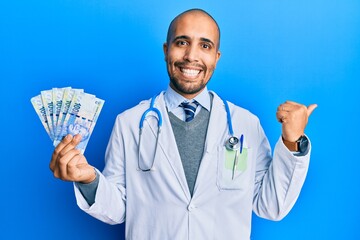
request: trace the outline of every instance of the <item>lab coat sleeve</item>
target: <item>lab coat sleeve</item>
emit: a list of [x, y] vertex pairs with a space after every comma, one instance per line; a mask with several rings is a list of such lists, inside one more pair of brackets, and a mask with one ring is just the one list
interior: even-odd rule
[[253, 211], [259, 216], [267, 219], [276, 220], [280, 220], [286, 216], [295, 203], [299, 195], [307, 174], [310, 158], [311, 143], [309, 142], [307, 153], [303, 156], [294, 156], [294, 154], [287, 149], [280, 136], [277, 142], [274, 151], [273, 157], [271, 157], [271, 151], [269, 143], [259, 123], [258, 128], [258, 132], [260, 141], [260, 145], [258, 146], [255, 179], [255, 186], [253, 204]]
[[84, 211], [90, 215], [100, 220], [109, 224], [117, 224], [125, 221], [126, 191], [125, 192], [124, 150], [123, 152], [124, 145], [120, 134], [118, 121], [116, 121], [109, 142], [106, 152], [105, 163], [106, 164], [103, 173], [98, 172], [99, 176], [99, 184], [96, 192], [95, 203], [90, 206], [88, 204], [78, 188], [76, 184], [74, 184], [75, 194], [78, 206]]

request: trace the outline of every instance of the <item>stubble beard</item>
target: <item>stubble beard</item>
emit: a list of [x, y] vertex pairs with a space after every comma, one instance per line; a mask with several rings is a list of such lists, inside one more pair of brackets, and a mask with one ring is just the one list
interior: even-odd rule
[[195, 94], [201, 92], [205, 87], [207, 83], [208, 82], [204, 82], [204, 78], [200, 83], [188, 84], [184, 84], [179, 81], [176, 77], [170, 77], [170, 80], [171, 84], [176, 91], [180, 93], [189, 94]]
[[[194, 94], [200, 93], [206, 86], [210, 80], [214, 71], [214, 67], [211, 68], [211, 69], [210, 69], [205, 68], [207, 67], [203, 68], [202, 74], [204, 74], [203, 78], [200, 81], [191, 83], [191, 81], [182, 80], [178, 78], [178, 77], [174, 75], [170, 75], [170, 74], [169, 70], [168, 73], [170, 80], [171, 85], [174, 89], [176, 91], [181, 94], [193, 95]], [[210, 75], [208, 80], [205, 80], [205, 77], [207, 70], [210, 70]]]

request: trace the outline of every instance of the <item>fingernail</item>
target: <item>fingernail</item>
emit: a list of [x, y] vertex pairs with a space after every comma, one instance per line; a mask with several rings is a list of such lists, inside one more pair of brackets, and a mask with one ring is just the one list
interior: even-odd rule
[[69, 140], [71, 136], [72, 135], [67, 134], [69, 135], [64, 136], [63, 139]]
[[76, 141], [80, 141], [81, 139], [81, 135], [79, 134], [75, 135], [74, 137]]

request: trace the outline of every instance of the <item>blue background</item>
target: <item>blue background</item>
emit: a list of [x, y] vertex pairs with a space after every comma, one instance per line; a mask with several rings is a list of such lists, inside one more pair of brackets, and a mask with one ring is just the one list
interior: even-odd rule
[[162, 49], [168, 25], [174, 16], [188, 8], [199, 7], [205, 9], [217, 19], [222, 31], [221, 47], [222, 55], [209, 87], [228, 100], [249, 109], [259, 117], [270, 141], [274, 145], [279, 136], [281, 129], [275, 118], [277, 105], [288, 99], [306, 104], [317, 103], [319, 106], [312, 115], [306, 131], [313, 144], [312, 160], [303, 190], [295, 206], [286, 218], [279, 222], [271, 222], [254, 216], [252, 239], [360, 239], [359, 225], [360, 213], [359, 160], [360, 40], [360, 1], [352, 0], [254, 1], [164, 1], [76, 0], [28, 1], [13, 0], [0, 2], [0, 55], [1, 139], [0, 239], [123, 239], [124, 225], [111, 226], [94, 219], [81, 211], [76, 205], [71, 183], [54, 179], [48, 167], [53, 147], [30, 103], [29, 99], [47, 88], [70, 86], [81, 89], [107, 100], [85, 153], [90, 163], [100, 169], [104, 167], [103, 158], [108, 139], [117, 114], [167, 87], [168, 81]]

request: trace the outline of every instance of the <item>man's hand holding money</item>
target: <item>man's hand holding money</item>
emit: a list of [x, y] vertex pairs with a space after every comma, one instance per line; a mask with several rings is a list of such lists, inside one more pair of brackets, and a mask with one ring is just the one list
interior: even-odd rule
[[57, 146], [52, 154], [52, 158], [50, 163], [50, 167], [55, 177], [65, 181], [69, 181], [85, 183], [89, 183], [95, 180], [96, 174], [94, 168], [90, 165], [88, 163], [85, 157], [77, 147], [81, 140], [81, 135], [79, 134], [73, 136], [69, 134], [64, 137], [64, 138]]
[[98, 98], [94, 95], [85, 93], [83, 89], [74, 89], [69, 86], [64, 88], [53, 88], [49, 90], [41, 91], [41, 94], [31, 98], [31, 102], [45, 129], [52, 141], [55, 147], [50, 164], [50, 167], [55, 177], [67, 181], [71, 181], [85, 183], [89, 183], [96, 179], [96, 173], [94, 167], [90, 166], [83, 154], [96, 123], [104, 103], [104, 100]]

